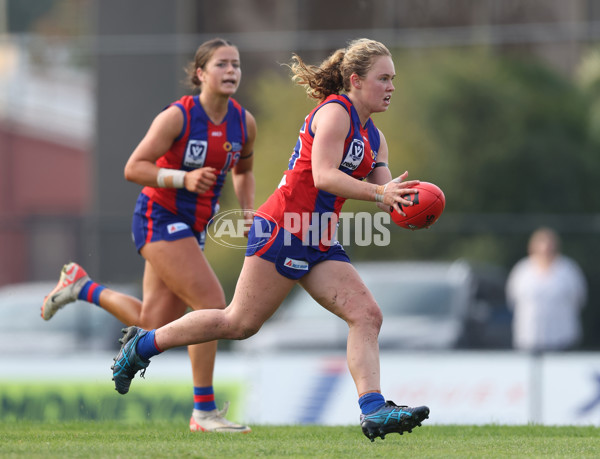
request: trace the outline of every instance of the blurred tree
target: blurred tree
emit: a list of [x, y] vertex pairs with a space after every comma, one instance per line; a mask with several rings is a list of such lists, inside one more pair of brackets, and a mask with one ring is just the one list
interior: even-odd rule
[[391, 116], [382, 117], [378, 123], [388, 135], [388, 142], [398, 150], [397, 157], [405, 159], [414, 175], [437, 182], [451, 197], [448, 203], [447, 211], [484, 213], [503, 212], [556, 212], [558, 202], [547, 197], [557, 193], [557, 184], [569, 185], [561, 188], [561, 210], [569, 212], [588, 212], [594, 204], [587, 190], [586, 178], [592, 178], [587, 167], [591, 153], [586, 128], [587, 102], [574, 85], [538, 63], [512, 60], [481, 52], [462, 54], [444, 52], [427, 60], [406, 56], [397, 59], [397, 94], [390, 110]]

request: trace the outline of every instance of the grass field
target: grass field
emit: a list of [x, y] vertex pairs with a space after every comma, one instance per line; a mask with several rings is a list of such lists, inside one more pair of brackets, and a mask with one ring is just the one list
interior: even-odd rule
[[402, 456], [413, 457], [475, 457], [496, 458], [533, 457], [600, 458], [600, 429], [593, 427], [499, 426], [425, 426], [418, 428], [411, 434], [389, 434], [384, 441], [378, 439], [373, 443], [363, 436], [358, 426], [329, 427], [315, 426], [254, 426], [252, 434], [242, 435], [190, 433], [182, 422], [161, 422], [127, 423], [111, 421], [58, 422], [44, 423], [14, 421], [0, 423], [0, 458], [50, 458], [155, 457], [238, 458], [260, 457], [287, 458], [389, 458]]

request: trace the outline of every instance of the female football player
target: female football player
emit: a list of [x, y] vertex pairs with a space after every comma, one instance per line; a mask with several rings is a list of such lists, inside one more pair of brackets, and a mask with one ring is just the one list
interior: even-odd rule
[[[75, 263], [64, 265], [58, 285], [46, 298], [42, 307], [42, 317], [48, 320], [63, 306], [77, 299], [87, 300], [100, 306], [128, 325], [155, 328], [181, 317], [189, 306], [195, 309], [226, 307], [224, 291], [203, 252], [206, 224], [218, 210], [218, 199], [227, 174], [232, 170], [233, 186], [241, 208], [251, 211], [254, 205], [253, 147], [256, 135], [255, 118], [233, 98], [241, 79], [240, 57], [237, 47], [225, 40], [217, 38], [201, 44], [188, 68], [191, 85], [200, 91], [198, 95], [188, 95], [173, 103], [156, 116], [145, 136], [132, 153], [125, 167], [125, 178], [144, 187], [136, 203], [132, 226], [133, 237], [138, 251], [144, 258], [143, 301], [106, 288], [92, 281], [82, 267]], [[194, 385], [194, 407], [190, 422], [191, 431], [248, 432], [248, 427], [230, 422], [225, 417], [226, 410], [217, 410], [212, 383], [217, 341], [211, 341], [189, 346]]]

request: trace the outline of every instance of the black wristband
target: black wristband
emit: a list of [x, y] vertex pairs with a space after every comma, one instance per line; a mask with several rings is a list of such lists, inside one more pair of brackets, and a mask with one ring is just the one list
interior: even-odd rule
[[385, 162], [376, 162], [373, 168], [373, 169], [379, 167], [388, 167], [388, 164]]
[[243, 156], [240, 156], [240, 159], [246, 159], [251, 157], [251, 155], [252, 157], [254, 153], [253, 151], [248, 154]]

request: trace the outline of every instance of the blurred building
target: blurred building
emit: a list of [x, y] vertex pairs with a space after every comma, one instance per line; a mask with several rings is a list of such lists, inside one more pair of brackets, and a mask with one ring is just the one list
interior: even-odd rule
[[43, 56], [53, 65], [37, 66], [29, 44], [25, 37], [0, 42], [0, 285], [21, 281], [43, 278], [67, 256], [75, 256], [78, 251], [82, 220], [90, 209], [92, 189], [91, 154], [93, 143], [94, 94], [93, 75], [89, 70], [80, 70], [60, 63], [61, 50], [68, 54], [68, 49], [49, 46], [42, 50], [52, 55]]

